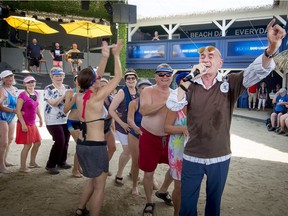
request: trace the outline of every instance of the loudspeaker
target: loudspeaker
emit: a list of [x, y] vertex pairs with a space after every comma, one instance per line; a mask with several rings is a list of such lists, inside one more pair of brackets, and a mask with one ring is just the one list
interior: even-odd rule
[[3, 39], [8, 39], [8, 23], [4, 20], [3, 19], [3, 18], [7, 18], [9, 15], [9, 10], [6, 8], [4, 8], [0, 7], [0, 38]]
[[89, 0], [81, 0], [81, 9], [84, 10], [89, 10], [89, 6], [90, 2]]
[[113, 4], [113, 22], [116, 23], [133, 24], [137, 23], [137, 9], [136, 5], [120, 4]]

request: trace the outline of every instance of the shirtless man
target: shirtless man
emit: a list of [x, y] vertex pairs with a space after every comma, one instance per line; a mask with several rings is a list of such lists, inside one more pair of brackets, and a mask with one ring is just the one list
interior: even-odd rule
[[[158, 163], [164, 163], [168, 164], [168, 145], [169, 137], [164, 131], [164, 124], [167, 112], [165, 104], [170, 92], [169, 86], [172, 81], [172, 68], [167, 64], [160, 64], [157, 68], [155, 77], [156, 85], [144, 89], [140, 97], [140, 112], [143, 116], [141, 126], [142, 135], [139, 140], [139, 168], [144, 171], [144, 177], [143, 182], [146, 198], [146, 205], [143, 211], [143, 216], [149, 216], [153, 215], [155, 205], [152, 201], [153, 183], [153, 177]], [[172, 181], [172, 178], [168, 169], [163, 183], [159, 191], [155, 192], [157, 197], [164, 200], [167, 205], [173, 205], [170, 196], [167, 191], [168, 188]]]

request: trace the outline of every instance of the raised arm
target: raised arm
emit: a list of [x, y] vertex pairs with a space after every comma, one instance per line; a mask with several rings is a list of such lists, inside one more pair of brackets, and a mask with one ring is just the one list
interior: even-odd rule
[[123, 47], [123, 41], [119, 39], [116, 45], [117, 46], [113, 46], [112, 51], [114, 58], [114, 75], [113, 79], [110, 80], [108, 84], [99, 90], [99, 95], [104, 98], [106, 98], [118, 85], [122, 78], [122, 69], [120, 59], [120, 53]]
[[[281, 45], [282, 41], [286, 34], [285, 29], [284, 29], [280, 26], [278, 24], [274, 25], [275, 21], [276, 21], [275, 18], [271, 20], [271, 21], [267, 26], [267, 31], [268, 47], [265, 51], [265, 54], [263, 55], [262, 62], [262, 66], [265, 68], [267, 68], [272, 60], [272, 56], [276, 53]], [[271, 56], [271, 58], [270, 58], [266, 56]]]
[[101, 76], [102, 78], [103, 74], [104, 76], [105, 70], [107, 63], [110, 53], [110, 48], [108, 47], [108, 43], [106, 41], [102, 41], [102, 57], [99, 63], [97, 70], [97, 75]]

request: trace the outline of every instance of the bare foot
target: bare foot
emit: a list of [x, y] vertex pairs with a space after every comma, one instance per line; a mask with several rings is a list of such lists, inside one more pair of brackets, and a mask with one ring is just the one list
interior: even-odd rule
[[25, 173], [27, 173], [31, 172], [31, 169], [27, 168], [27, 167], [23, 168], [21, 168], [20, 167], [19, 172]]
[[11, 173], [11, 171], [5, 168], [1, 168], [3, 169], [0, 169], [0, 173], [6, 174]]
[[138, 187], [134, 188], [132, 188], [132, 195], [139, 195]]
[[28, 167], [29, 168], [42, 168], [42, 166], [41, 166], [36, 163], [34, 164], [30, 163]]
[[76, 170], [72, 170], [72, 173], [73, 177], [80, 178], [84, 176], [77, 170], [75, 171]]

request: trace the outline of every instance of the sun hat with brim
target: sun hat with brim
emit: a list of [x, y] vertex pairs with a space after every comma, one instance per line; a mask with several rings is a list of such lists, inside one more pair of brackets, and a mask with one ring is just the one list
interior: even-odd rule
[[61, 75], [66, 74], [61, 70], [54, 70], [54, 72], [53, 70], [51, 74], [54, 75]]
[[279, 91], [280, 95], [282, 93], [287, 92], [286, 88], [281, 88]]
[[182, 73], [178, 73], [175, 79], [175, 80], [177, 84], [178, 86], [180, 81], [180, 80], [187, 76], [188, 74], [189, 76], [189, 72], [180, 72]]
[[8, 70], [3, 70], [5, 71], [2, 71], [0, 75], [1, 79], [2, 79], [8, 76], [13, 75], [14, 75], [12, 71]]
[[152, 84], [149, 80], [145, 79], [140, 81], [137, 83], [137, 88], [139, 88], [143, 85], [153, 86], [152, 85]]
[[129, 75], [134, 75], [138, 80], [138, 76], [135, 70], [131, 70], [131, 68], [129, 71], [128, 69], [124, 75], [124, 79], [127, 79], [125, 78]]
[[36, 79], [32, 76], [28, 76], [24, 78], [23, 82], [26, 83], [30, 82], [31, 81], [35, 81], [36, 83]]
[[[11, 75], [14, 75], [12, 71], [8, 70], [5, 70], [1, 72], [0, 77], [0, 85], [3, 85], [3, 80], [1, 80]], [[13, 85], [17, 83], [15, 82], [13, 82]]]

